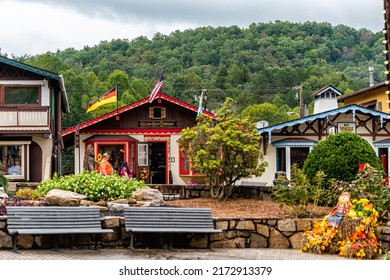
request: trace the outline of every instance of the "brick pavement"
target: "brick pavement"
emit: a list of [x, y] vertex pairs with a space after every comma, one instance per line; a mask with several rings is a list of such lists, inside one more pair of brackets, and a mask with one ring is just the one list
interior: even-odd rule
[[[15, 253], [9, 250], [0, 250], [0, 260], [146, 260], [144, 259], [153, 260], [349, 260], [337, 255], [323, 255], [304, 253], [300, 253], [294, 249], [251, 249], [222, 249], [204, 250], [198, 249], [194, 250], [190, 249], [180, 250], [143, 249], [132, 251], [129, 249], [102, 249], [98, 251], [86, 249], [62, 249], [58, 252], [51, 250], [19, 250], [19, 253]], [[383, 255], [378, 259], [384, 259]]]

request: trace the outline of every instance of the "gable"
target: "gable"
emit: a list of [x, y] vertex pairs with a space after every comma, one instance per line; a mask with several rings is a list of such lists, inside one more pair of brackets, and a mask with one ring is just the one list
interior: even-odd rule
[[[87, 131], [105, 130], [107, 132], [118, 130], [122, 131], [130, 130], [135, 131], [163, 129], [173, 129], [177, 131], [181, 131], [181, 129], [194, 125], [196, 121], [196, 117], [198, 108], [194, 106], [176, 99], [160, 93], [152, 103], [149, 103], [149, 99], [148, 97], [98, 117], [82, 123], [80, 125], [72, 127], [63, 131], [62, 134], [63, 136], [74, 133], [77, 129]], [[164, 116], [156, 117], [150, 112], [154, 108], [161, 108], [164, 112]], [[203, 113], [215, 119], [215, 115], [205, 111]]]

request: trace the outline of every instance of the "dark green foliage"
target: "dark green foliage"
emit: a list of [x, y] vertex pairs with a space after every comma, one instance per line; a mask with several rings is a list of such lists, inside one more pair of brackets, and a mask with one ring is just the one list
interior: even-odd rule
[[5, 186], [8, 184], [8, 181], [2, 172], [0, 170], [0, 187]]
[[[358, 30], [342, 25], [333, 27], [328, 23], [307, 22], [303, 23], [293, 23], [277, 21], [273, 23], [254, 23], [245, 29], [236, 26], [224, 27], [201, 27], [194, 29], [174, 32], [168, 35], [156, 34], [152, 39], [142, 36], [130, 41], [118, 39], [103, 41], [94, 46], [87, 46], [80, 50], [71, 49], [24, 58], [20, 58], [23, 62], [64, 75], [71, 113], [64, 116], [63, 127], [66, 128], [111, 110], [110, 106], [100, 108], [92, 114], [85, 114], [88, 102], [105, 93], [119, 82], [119, 105], [123, 106], [149, 94], [164, 68], [166, 72], [163, 92], [173, 97], [195, 105], [194, 95], [199, 93], [203, 83], [207, 88], [207, 106], [210, 111], [218, 109], [228, 96], [240, 102], [237, 107], [238, 113], [251, 105], [273, 101], [277, 94], [283, 103], [293, 108], [300, 104], [294, 99], [295, 93], [294, 87], [302, 84], [304, 88], [304, 99], [306, 104], [312, 102], [311, 94], [326, 85], [331, 84], [343, 92], [348, 93], [368, 86], [368, 66], [372, 66], [376, 69], [374, 79], [379, 82], [385, 80], [383, 46], [383, 34], [363, 29]], [[114, 79], [112, 73], [126, 74], [129, 78]], [[140, 82], [136, 88], [133, 82], [136, 78]]]
[[334, 135], [329, 135], [327, 139], [319, 142], [312, 150], [307, 158], [303, 167], [303, 170], [310, 180], [314, 178], [317, 171], [324, 171], [328, 179], [335, 179], [350, 182], [355, 178], [361, 163], [365, 164], [367, 163], [380, 170], [382, 169], [380, 161], [375, 152], [369, 143], [358, 135], [353, 133], [338, 133]]

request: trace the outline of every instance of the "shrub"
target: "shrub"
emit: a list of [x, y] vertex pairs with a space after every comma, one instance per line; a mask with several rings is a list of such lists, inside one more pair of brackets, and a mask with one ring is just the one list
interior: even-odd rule
[[39, 192], [31, 189], [29, 188], [23, 188], [18, 190], [15, 195], [16, 197], [16, 199], [27, 200], [34, 200], [40, 198], [41, 196]]
[[90, 201], [98, 201], [102, 200], [106, 201], [110, 201], [123, 198], [127, 199], [132, 197], [132, 194], [135, 190], [147, 187], [143, 181], [139, 181], [134, 178], [132, 179], [128, 179], [117, 175], [105, 176], [100, 175], [98, 172], [85, 172], [75, 175], [59, 176], [55, 174], [52, 179], [44, 181], [38, 185], [36, 191], [42, 196], [46, 195], [49, 190], [56, 189], [61, 189], [76, 192], [87, 196]]
[[7, 186], [8, 182], [7, 178], [4, 176], [3, 172], [0, 171], [0, 187]]
[[338, 190], [342, 192], [343, 191], [349, 192], [353, 198], [363, 198], [367, 199], [373, 203], [380, 216], [390, 216], [390, 190], [389, 186], [382, 183], [382, 172], [375, 168], [367, 164], [358, 172], [355, 181], [354, 179], [351, 183], [339, 182], [339, 186]]
[[[276, 184], [273, 188], [272, 192], [272, 196], [274, 200], [282, 203], [282, 205], [286, 205], [290, 207], [290, 213], [296, 217], [316, 217], [322, 215], [322, 210], [316, 206], [318, 205], [327, 206], [332, 201], [328, 198], [332, 196], [332, 190], [322, 188], [323, 183], [326, 178], [324, 171], [318, 171], [313, 179], [313, 183], [310, 182], [302, 170], [295, 164], [291, 168], [292, 180], [290, 181], [282, 177], [275, 180]], [[310, 211], [308, 210], [309, 202], [313, 205]]]
[[348, 133], [344, 132], [331, 135], [325, 140], [321, 141], [315, 146], [313, 148], [305, 162], [303, 170], [310, 180], [312, 180], [317, 172], [321, 170], [325, 172], [329, 180], [334, 179], [349, 182], [355, 178], [359, 168], [359, 164], [363, 163], [367, 163], [381, 171], [382, 169], [380, 161], [375, 152], [369, 143], [358, 135], [353, 133]]

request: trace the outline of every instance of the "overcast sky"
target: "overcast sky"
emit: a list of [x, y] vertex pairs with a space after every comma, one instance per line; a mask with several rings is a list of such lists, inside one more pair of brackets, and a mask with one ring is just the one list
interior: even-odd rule
[[139, 36], [146, 36], [151, 39], [155, 33], [159, 32], [168, 35], [173, 31], [204, 26], [226, 26], [237, 25], [241, 27], [247, 27], [252, 23], [281, 21], [298, 22], [314, 21], [319, 22], [328, 22], [333, 25], [344, 24], [358, 29], [365, 28], [377, 32], [383, 29], [383, 0], [327, 0], [323, 1], [309, 0], [199, 0], [193, 1], [183, 0], [10, 0], [0, 0], [0, 52], [19, 56], [37, 54], [69, 48], [81, 49], [85, 46], [97, 45], [100, 41], [120, 38], [131, 40]]

